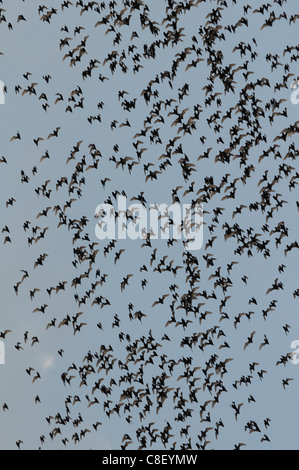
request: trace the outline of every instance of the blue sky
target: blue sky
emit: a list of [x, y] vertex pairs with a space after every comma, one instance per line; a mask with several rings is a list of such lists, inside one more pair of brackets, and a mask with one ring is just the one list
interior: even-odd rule
[[[198, 29], [207, 22], [207, 14], [217, 7], [217, 2], [204, 2], [180, 17], [179, 24], [186, 35], [178, 45], [158, 49], [155, 61], [141, 58], [142, 70], [134, 74], [128, 50], [133, 29], [140, 33], [133, 42], [141, 55], [145, 44], [155, 40], [148, 29], [141, 30], [138, 13], [132, 18], [130, 28], [121, 27], [122, 41], [114, 46], [112, 33], [105, 34], [108, 26], [93, 27], [100, 16], [92, 10], [80, 16], [80, 8], [73, 6], [62, 11], [59, 2], [45, 1], [46, 6], [59, 10], [49, 24], [40, 20], [37, 1], [2, 0], [6, 22], [0, 23], [1, 47], [0, 78], [7, 86], [6, 104], [0, 106], [1, 132], [1, 155], [5, 156], [7, 164], [0, 163], [1, 227], [8, 226], [12, 243], [1, 244], [1, 296], [0, 331], [12, 330], [5, 340], [6, 364], [0, 367], [0, 405], [7, 403], [10, 411], [0, 411], [0, 449], [16, 449], [15, 442], [20, 439], [24, 442], [23, 448], [34, 449], [40, 447], [40, 436], [46, 436], [45, 449], [62, 448], [61, 436], [69, 439], [68, 448], [119, 449], [124, 434], [128, 433], [132, 439], [131, 449], [139, 448], [135, 431], [141, 426], [138, 409], [132, 409], [132, 424], [127, 424], [125, 412], [108, 418], [103, 409], [104, 397], [98, 394], [100, 404], [87, 408], [86, 394], [92, 399], [93, 376], [83, 389], [77, 376], [70, 387], [62, 385], [61, 376], [73, 362], [79, 367], [88, 351], [99, 352], [101, 345], [113, 346], [113, 356], [124, 363], [127, 357], [126, 342], [119, 342], [119, 329], [112, 327], [115, 313], [121, 319], [120, 330], [130, 335], [132, 342], [151, 333], [161, 346], [159, 353], [177, 361], [180, 357], [193, 356], [193, 366], [202, 368], [212, 353], [218, 354], [220, 360], [233, 358], [223, 379], [226, 390], [217, 406], [209, 409], [213, 426], [221, 418], [226, 426], [216, 441], [211, 431], [209, 448], [230, 449], [239, 442], [246, 443], [249, 449], [297, 449], [298, 414], [297, 409], [298, 365], [275, 366], [281, 355], [290, 352], [291, 342], [298, 339], [298, 299], [292, 296], [298, 286], [298, 253], [295, 249], [286, 257], [283, 249], [298, 238], [297, 189], [289, 190], [289, 178], [282, 178], [274, 188], [280, 199], [287, 201], [268, 223], [271, 231], [283, 220], [288, 228], [288, 237], [276, 248], [275, 237], [261, 231], [267, 215], [246, 209], [233, 220], [232, 213], [241, 203], [247, 206], [260, 199], [259, 181], [268, 169], [269, 181], [277, 174], [282, 163], [290, 164], [297, 172], [296, 160], [265, 158], [258, 164], [259, 156], [271, 146], [278, 133], [298, 120], [298, 107], [291, 103], [289, 87], [275, 91], [275, 84], [282, 82], [285, 64], [289, 64], [291, 74], [298, 76], [297, 62], [284, 53], [286, 45], [297, 45], [297, 24], [282, 19], [269, 28], [261, 29], [265, 16], [253, 12], [262, 2], [253, 1], [248, 16], [249, 26], [239, 27], [234, 35], [224, 27], [236, 23], [243, 15], [247, 2], [227, 0], [221, 21], [226, 37], [214, 46], [224, 54], [223, 63], [236, 68], [247, 60], [252, 82], [267, 76], [272, 86], [256, 88], [256, 96], [263, 108], [272, 98], [285, 100], [279, 110], [287, 109], [287, 118], [278, 115], [271, 126], [268, 117], [259, 119], [268, 140], [250, 150], [248, 165], [253, 164], [256, 170], [244, 185], [238, 180], [236, 200], [221, 201], [224, 193], [218, 194], [204, 205], [205, 214], [204, 245], [211, 236], [208, 230], [217, 207], [225, 208], [214, 231], [217, 237], [212, 249], [195, 252], [201, 273], [200, 291], [214, 289], [214, 281], [208, 279], [219, 266], [225, 276], [227, 263], [238, 261], [230, 276], [232, 284], [226, 295], [231, 296], [225, 309], [231, 320], [219, 322], [219, 304], [223, 297], [221, 289], [216, 289], [217, 300], [208, 299], [204, 309], [213, 312], [201, 325], [196, 318], [184, 332], [181, 327], [164, 327], [170, 316], [170, 296], [164, 306], [150, 307], [175, 282], [180, 296], [187, 292], [186, 273], [182, 268], [175, 278], [171, 273], [139, 272], [143, 263], [148, 266], [152, 250], [141, 248], [142, 243], [130, 240], [118, 241], [113, 253], [105, 257], [103, 251], [108, 242], [100, 242], [95, 235], [95, 208], [110, 196], [113, 190], [124, 190], [129, 199], [144, 191], [147, 202], [172, 204], [172, 188], [182, 185], [181, 202], [191, 203], [190, 196], [182, 197], [183, 192], [193, 180], [197, 191], [205, 185], [205, 178], [213, 176], [216, 187], [225, 174], [229, 174], [228, 184], [244, 175], [237, 158], [226, 165], [213, 160], [224, 145], [216, 142], [219, 135], [229, 146], [231, 125], [238, 124], [238, 114], [225, 121], [218, 136], [206, 121], [218, 109], [224, 115], [231, 106], [235, 106], [246, 83], [242, 71], [235, 75], [235, 93], [225, 94], [219, 78], [214, 83], [214, 93], [221, 93], [222, 106], [204, 106], [206, 82], [211, 70]], [[155, 76], [170, 68], [177, 54], [190, 45], [195, 34], [205, 60], [195, 68], [185, 70], [187, 61], [180, 66], [171, 90], [167, 80], [156, 86], [160, 100], [178, 99], [178, 89], [189, 83], [189, 93], [179, 105], [181, 110], [200, 104], [203, 110], [195, 132], [181, 139], [185, 153], [197, 168], [188, 183], [184, 182], [177, 155], [172, 157], [173, 164], [154, 181], [145, 183], [143, 164], [151, 162], [158, 168], [168, 140], [176, 136], [177, 128], [171, 127], [173, 120], [164, 109], [165, 123], [157, 124], [163, 144], [152, 144], [147, 138], [142, 146], [148, 149], [130, 175], [127, 169], [116, 168], [110, 157], [115, 154], [113, 147], [119, 145], [117, 158], [136, 155], [133, 136], [141, 130], [153, 104], [147, 105], [140, 93]], [[62, 205], [70, 198], [65, 187], [56, 192], [56, 181], [63, 176], [70, 178], [77, 162], [66, 163], [74, 145], [83, 140], [77, 161], [85, 154], [88, 164], [92, 163], [88, 146], [93, 143], [102, 154], [97, 171], [86, 171], [82, 197], [67, 212], [68, 218], [75, 219], [85, 216], [89, 219], [86, 229], [92, 242], [99, 243], [99, 252], [90, 278], [76, 292], [71, 286], [71, 281], [89, 267], [74, 269], [72, 234], [66, 227], [57, 228], [57, 218], [51, 208], [47, 219], [36, 219], [37, 214], [49, 206]], [[178, 447], [188, 440], [180, 436], [181, 426], [190, 425], [189, 435], [194, 443], [206, 424], [199, 422], [199, 406], [212, 398], [208, 390], [198, 392], [198, 402], [187, 405], [195, 411], [183, 425], [174, 420], [176, 412], [171, 394], [158, 415], [153, 407], [143, 424], [155, 423], [155, 428], [162, 429], [170, 420]], [[266, 259], [254, 250], [251, 258], [234, 254], [237, 244], [235, 238], [225, 242], [223, 224], [237, 222], [244, 231], [251, 226], [265, 240], [270, 239], [271, 257]], [[65, 398], [79, 394], [81, 402], [71, 407], [72, 421], [80, 412], [85, 422], [76, 430], [71, 423], [62, 428], [62, 435], [51, 440], [49, 433], [56, 425], [48, 426], [45, 417], [65, 413]], [[213, 348], [187, 350], [180, 348], [182, 337], [207, 330], [217, 324], [227, 336], [216, 339]], [[81, 308], [74, 301], [74, 294], [84, 295], [94, 281], [96, 268], [109, 275], [107, 283], [97, 288], [96, 294], [108, 298], [111, 305], [102, 309], [89, 303]], [[68, 59], [62, 60], [69, 47], [59, 48], [60, 39], [67, 36], [72, 38], [70, 47], [74, 47], [87, 35], [87, 54], [78, 65], [70, 68]], [[168, 249], [165, 240], [152, 242], [159, 260], [165, 255], [177, 265], [183, 265], [184, 249], [182, 241]], [[75, 336], [71, 328], [45, 328], [54, 317], [58, 324], [67, 314], [73, 315], [82, 310], [85, 327]], [[116, 49], [120, 54], [125, 49], [130, 70], [124, 75], [119, 67], [113, 76], [103, 63], [109, 52]], [[30, 247], [22, 225], [27, 220], [41, 228], [50, 227], [44, 239]], [[248, 365], [253, 362], [268, 372], [262, 382], [255, 372], [250, 386], [232, 387], [233, 382], [250, 373]], [[83, 89], [84, 109], [77, 108], [71, 113], [65, 112], [70, 94], [79, 86]], [[152, 19], [161, 23], [166, 14], [164, 2], [146, 1]], [[144, 368], [144, 385], [135, 384], [136, 388], [145, 388], [161, 371], [158, 360]], [[289, 0], [280, 7], [275, 1], [270, 4], [277, 17], [285, 10], [288, 18], [296, 12], [296, 0]], [[103, 423], [96, 432], [91, 432], [75, 446], [71, 439], [73, 433], [92, 426], [97, 420]], [[117, 93], [122, 90], [127, 90], [127, 100], [137, 98], [136, 108], [130, 114], [122, 109]], [[262, 434], [248, 433], [243, 429], [249, 420], [257, 421], [272, 443], [261, 443]], [[254, 61], [232, 49], [242, 41], [251, 44], [258, 54]], [[169, 388], [179, 387], [188, 396], [187, 384], [177, 380], [184, 368], [180, 365], [168, 380]], [[129, 302], [147, 315], [142, 322], [128, 320]], [[82, 72], [92, 58], [102, 62], [90, 77], [83, 81]], [[67, 290], [49, 298], [46, 289], [63, 281], [68, 281]], [[37, 96], [16, 94], [15, 86], [25, 87], [36, 82]], [[287, 154], [289, 144], [299, 142], [296, 133], [285, 142], [279, 141], [282, 158]], [[238, 328], [234, 329], [234, 316], [252, 310], [256, 312], [250, 321], [243, 317]], [[28, 270], [29, 276], [16, 297], [13, 287], [22, 277], [20, 270]], [[284, 283], [284, 290], [265, 295], [277, 276]], [[35, 189], [48, 181], [51, 199], [36, 195]], [[33, 384], [26, 371], [29, 366], [40, 372], [42, 379]], [[111, 131], [110, 121], [124, 122], [128, 118], [132, 126]], [[281, 65], [272, 71], [266, 56], [278, 54]], [[120, 291], [120, 281], [129, 273], [135, 274], [125, 292]], [[112, 377], [117, 382], [123, 372], [116, 368], [103, 380], [108, 387]], [[114, 387], [110, 399], [116, 404], [126, 384]], [[237, 422], [230, 405], [233, 401], [244, 404]], [[278, 305], [264, 322], [262, 312], [275, 299]], [[203, 257], [209, 251], [216, 259], [214, 268], [207, 268]], [[34, 262], [43, 253], [49, 254], [44, 267], [34, 269]], [[25, 330], [30, 338], [37, 336], [40, 342], [32, 347], [22, 341]], [[244, 341], [256, 330], [255, 343], [243, 352]], [[50, 107], [45, 113], [39, 95], [46, 94]], [[86, 117], [99, 114], [103, 122], [90, 124]], [[32, 313], [35, 308], [48, 303], [47, 313]], [[46, 139], [56, 127], [61, 127], [58, 138]], [[197, 160], [208, 148], [212, 148], [210, 159]], [[21, 183], [21, 170], [31, 178], [29, 184]], [[265, 334], [271, 345], [258, 351]], [[114, 254], [121, 249], [126, 250], [114, 266]], [[12, 207], [6, 208], [5, 202], [13, 196], [17, 201]], [[266, 432], [262, 421], [271, 417], [271, 427]], [[293, 378], [289, 387], [283, 390], [282, 379]], [[40, 289], [32, 302], [28, 292], [34, 288]], [[74, 28], [80, 25], [86, 29], [74, 37]], [[54, 104], [58, 93], [62, 93], [65, 101]], [[106, 177], [111, 179], [104, 190], [100, 181]], [[9, 141], [19, 131], [22, 137], [21, 141]], [[47, 149], [51, 159], [39, 162]], [[281, 327], [286, 324], [291, 326], [288, 337]], [[218, 349], [225, 339], [231, 349]], [[110, 79], [103, 83], [97, 78], [100, 73]], [[277, 267], [286, 264], [285, 272], [280, 276]], [[145, 277], [149, 283], [143, 291], [140, 283]], [[252, 297], [257, 299], [258, 306], [247, 304]], [[15, 350], [16, 342], [21, 342], [24, 351]], [[256, 402], [248, 404], [248, 395], [254, 395]], [[16, 22], [19, 14], [23, 14], [27, 21]], [[48, 85], [43, 78], [48, 73], [52, 78]], [[172, 341], [160, 341], [165, 332]], [[117, 0], [117, 11], [122, 11], [123, 3]], [[37, 148], [32, 140], [43, 137]], [[65, 351], [62, 359], [57, 352], [61, 347]], [[240, 279], [245, 275], [249, 276], [247, 285]], [[140, 365], [129, 364], [134, 373]], [[40, 396], [41, 404], [34, 404], [36, 395]], [[199, 384], [202, 388], [203, 376], [199, 371]], [[152, 448], [160, 448], [162, 443], [158, 441]], [[67, 24], [69, 33], [60, 31]], [[7, 26], [10, 21], [14, 27], [11, 32]], [[22, 75], [32, 73], [28, 81]], [[103, 110], [96, 107], [103, 100]], [[39, 170], [32, 176], [34, 165]], [[104, 329], [96, 328], [100, 321]], [[177, 318], [184, 314], [178, 310]]]

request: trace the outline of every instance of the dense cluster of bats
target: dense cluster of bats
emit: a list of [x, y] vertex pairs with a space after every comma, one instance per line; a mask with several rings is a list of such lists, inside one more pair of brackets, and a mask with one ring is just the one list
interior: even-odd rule
[[[292, 352], [287, 346], [293, 319], [283, 311], [288, 298], [299, 300], [299, 284], [291, 291], [285, 281], [290, 260], [298, 255], [299, 243], [286, 215], [291, 210], [293, 223], [298, 220], [299, 203], [297, 189], [299, 174], [297, 169], [299, 121], [290, 119], [290, 84], [295, 80], [299, 46], [290, 42], [294, 38], [299, 14], [289, 12], [290, 1], [276, 0], [255, 7], [238, 0], [160, 0], [160, 17], [147, 0], [61, 1], [46, 2], [35, 10], [35, 21], [52, 31], [57, 43], [57, 60], [77, 81], [77, 87], [61, 90], [46, 62], [43, 77], [26, 70], [15, 84], [6, 84], [5, 92], [40, 107], [38, 120], [58, 112], [58, 126], [32, 138], [32, 148], [39, 156], [31, 170], [21, 168], [20, 181], [11, 181], [11, 192], [2, 203], [2, 250], [13, 250], [16, 231], [21, 232], [28, 248], [27, 266], [19, 266], [12, 294], [32, 302], [32, 316], [44, 318], [44, 330], [38, 337], [28, 329], [17, 339], [8, 318], [1, 320], [0, 338], [7, 344], [14, 338], [15, 354], [26, 355], [29, 348], [42, 348], [42, 337], [61, 329], [76, 342], [90, 328], [97, 339], [86, 343], [86, 353], [78, 362], [66, 363], [67, 338], [56, 353], [58, 378], [61, 382], [60, 409], [42, 417], [46, 431], [37, 438], [42, 449], [49, 443], [58, 447], [84, 446], [92, 434], [102, 433], [111, 421], [119, 449], [213, 449], [234, 425], [242, 437], [231, 444], [231, 448], [268, 448], [273, 418], [256, 413], [258, 391], [261, 387], [282, 389], [285, 394], [293, 387]], [[146, 206], [159, 187], [168, 186], [169, 203], [202, 204], [204, 209], [205, 241], [201, 251], [188, 252], [180, 240], [153, 241], [150, 232], [132, 246], [121, 240], [97, 241], [93, 230], [99, 216], [91, 218], [81, 212], [81, 204], [94, 177], [106, 203], [113, 207], [119, 194]], [[57, 281], [46, 286], [32, 285], [31, 278], [36, 271], [46, 281], [53, 234], [59, 232], [68, 236], [71, 277], [60, 279], [58, 258]], [[73, 116], [90, 126], [90, 134], [75, 133], [72, 146], [64, 159], [64, 171], [57, 177], [54, 142], [63, 143], [66, 128]], [[9, 29], [13, 41], [14, 31], [31, 23], [25, 8], [29, 0], [20, 2], [20, 16], [12, 16], [10, 1], [1, 0], [0, 27]], [[12, 227], [4, 215], [22, 207], [21, 191], [29, 191], [32, 201], [43, 201], [43, 209]], [[42, 373], [33, 363], [24, 372], [29, 381], [38, 413], [42, 415]], [[251, 258], [260, 266], [271, 265], [272, 279], [261, 294], [252, 280]], [[20, 127], [7, 136], [7, 148], [20, 153], [27, 137]], [[270, 48], [271, 34], [278, 35], [283, 24], [290, 30], [289, 43], [274, 51]], [[0, 160], [1, 176], [8, 179], [14, 160], [5, 153]], [[110, 154], [101, 144], [100, 130], [112, 141]], [[162, 214], [159, 219], [164, 230], [173, 224], [170, 214]], [[282, 336], [281, 346], [271, 343], [271, 327]], [[99, 91], [93, 103], [87, 100], [90, 83]], [[20, 449], [26, 447], [27, 435], [20, 435], [15, 445]], [[63, 295], [63, 308], [56, 310], [50, 304]], [[138, 215], [128, 210], [127, 221], [138, 224]], [[100, 48], [102, 37], [111, 44], [109, 53]], [[129, 77], [138, 78], [139, 89], [131, 90]], [[13, 413], [9, 402], [1, 404], [3, 413]], [[114, 96], [106, 96], [105, 85], [114, 86]], [[44, 165], [48, 165], [46, 181], [39, 177]], [[188, 28], [189, 19], [196, 18], [197, 28]], [[9, 45], [1, 45], [3, 57], [9, 53]], [[98, 40], [98, 56], [94, 55], [93, 39]], [[114, 98], [116, 103], [112, 117], [109, 102]], [[263, 53], [263, 42], [269, 42], [269, 52]], [[92, 407], [93, 423], [86, 417]]]

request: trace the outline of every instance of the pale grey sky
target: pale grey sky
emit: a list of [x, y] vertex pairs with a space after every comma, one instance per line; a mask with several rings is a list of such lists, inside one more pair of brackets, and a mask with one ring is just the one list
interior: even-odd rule
[[[212, 223], [216, 206], [226, 208], [215, 230], [217, 239], [212, 248], [195, 253], [201, 272], [200, 291], [214, 289], [214, 281], [208, 279], [220, 265], [224, 276], [227, 263], [238, 261], [230, 276], [233, 285], [226, 294], [231, 297], [225, 309], [231, 320], [219, 322], [219, 304], [224, 297], [220, 288], [216, 288], [217, 300], [208, 300], [204, 308], [214, 314], [201, 324], [196, 320], [186, 329], [164, 326], [170, 317], [170, 298], [161, 306], [151, 308], [154, 301], [169, 291], [169, 286], [176, 283], [180, 297], [189, 290], [184, 270], [179, 270], [176, 279], [171, 273], [139, 272], [144, 262], [149, 268], [150, 250], [141, 249], [140, 243], [128, 240], [118, 242], [112, 255], [105, 257], [102, 250], [108, 243], [102, 241], [91, 279], [76, 291], [71, 287], [71, 281], [89, 266], [77, 270], [72, 266], [73, 255], [72, 232], [65, 227], [57, 229], [57, 218], [51, 209], [47, 218], [36, 219], [37, 214], [48, 206], [63, 205], [70, 198], [65, 188], [56, 192], [56, 181], [63, 176], [70, 177], [75, 167], [73, 162], [65, 165], [74, 145], [83, 140], [79, 153], [91, 164], [88, 145], [94, 143], [102, 154], [98, 171], [85, 171], [86, 185], [82, 187], [83, 195], [67, 213], [71, 219], [87, 216], [90, 243], [96, 242], [94, 211], [116, 189], [125, 190], [129, 199], [144, 190], [147, 201], [170, 204], [172, 189], [183, 185], [185, 190], [194, 180], [196, 191], [204, 186], [205, 178], [213, 176], [217, 187], [225, 174], [229, 174], [229, 183], [244, 175], [237, 158], [229, 164], [214, 163], [215, 155], [225, 147], [215, 141], [221, 135], [227, 147], [230, 142], [229, 127], [238, 123], [239, 114], [233, 115], [233, 122], [225, 121], [218, 136], [205, 121], [219, 109], [223, 114], [238, 101], [240, 91], [246, 84], [242, 71], [235, 76], [236, 93], [225, 94], [219, 78], [214, 82], [214, 93], [221, 93], [222, 106], [206, 107], [204, 86], [211, 71], [198, 29], [207, 22], [207, 14], [218, 7], [216, 1], [201, 3], [179, 18], [179, 27], [185, 28], [183, 42], [173, 47], [158, 48], [156, 60], [140, 59], [143, 67], [140, 72], [123, 74], [119, 68], [113, 76], [103, 61], [112, 50], [125, 51], [131, 68], [133, 63], [128, 54], [132, 30], [139, 30], [139, 37], [132, 42], [139, 48], [134, 53], [143, 53], [143, 45], [157, 39], [138, 25], [139, 14], [135, 15], [130, 26], [120, 28], [122, 43], [113, 45], [113, 34], [105, 34], [108, 26], [93, 27], [100, 17], [98, 13], [90, 11], [80, 16], [80, 9], [74, 5], [62, 12], [61, 1], [45, 1], [45, 5], [58, 9], [50, 23], [39, 21], [38, 1], [2, 0], [6, 22], [0, 23], [0, 78], [7, 87], [6, 104], [0, 106], [1, 132], [1, 152], [8, 164], [0, 163], [1, 229], [8, 225], [12, 243], [3, 244], [6, 234], [1, 232], [1, 286], [0, 331], [13, 330], [5, 339], [6, 364], [0, 367], [0, 449], [16, 449], [16, 441], [22, 440], [24, 449], [38, 449], [42, 434], [46, 437], [44, 449], [64, 448], [60, 438], [68, 437], [68, 449], [119, 449], [124, 434], [128, 433], [132, 439], [131, 449], [138, 448], [136, 429], [152, 422], [161, 430], [169, 420], [177, 447], [189, 440], [180, 435], [181, 428], [190, 425], [189, 435], [196, 450], [197, 435], [208, 426], [200, 422], [200, 405], [213, 398], [207, 390], [198, 392], [198, 403], [187, 404], [195, 411], [183, 424], [173, 420], [177, 413], [171, 395], [157, 416], [154, 406], [142, 424], [139, 419], [139, 408], [131, 409], [132, 424], [127, 424], [125, 412], [107, 419], [102, 403], [109, 398], [115, 405], [127, 383], [114, 387], [110, 398], [97, 394], [100, 404], [87, 408], [86, 394], [92, 399], [93, 376], [86, 387], [81, 387], [77, 376], [70, 387], [62, 385], [61, 376], [73, 362], [80, 367], [87, 352], [99, 352], [101, 345], [112, 345], [114, 357], [125, 363], [127, 357], [126, 342], [119, 343], [119, 330], [129, 334], [134, 341], [151, 331], [155, 339], [162, 347], [158, 354], [175, 360], [192, 355], [194, 366], [203, 368], [212, 354], [218, 354], [220, 360], [233, 358], [223, 379], [226, 390], [217, 406], [209, 408], [213, 426], [221, 418], [225, 425], [217, 441], [212, 431], [208, 448], [231, 449], [239, 442], [245, 442], [250, 449], [297, 449], [298, 421], [297, 400], [299, 365], [275, 366], [280, 357], [290, 352], [291, 341], [299, 339], [298, 300], [292, 294], [298, 287], [298, 253], [295, 249], [285, 258], [284, 248], [298, 238], [297, 189], [289, 190], [289, 178], [281, 179], [274, 189], [287, 202], [269, 222], [271, 231], [283, 220], [288, 228], [288, 235], [276, 249], [274, 236], [261, 232], [266, 216], [248, 209], [232, 221], [232, 214], [236, 207], [260, 200], [258, 183], [267, 169], [272, 179], [284, 162], [297, 170], [296, 160], [264, 159], [258, 164], [259, 156], [272, 145], [275, 137], [286, 127], [297, 122], [299, 107], [291, 104], [289, 87], [274, 92], [275, 84], [283, 81], [283, 65], [289, 64], [290, 72], [298, 76], [298, 64], [283, 52], [286, 46], [298, 44], [298, 23], [291, 24], [283, 18], [271, 28], [261, 28], [265, 17], [252, 11], [262, 3], [253, 0], [248, 15], [249, 27], [241, 26], [234, 35], [223, 29], [225, 40], [217, 42], [215, 47], [224, 53], [224, 65], [235, 64], [236, 68], [248, 60], [249, 81], [268, 77], [272, 86], [256, 88], [256, 96], [262, 107], [273, 98], [285, 100], [279, 110], [287, 109], [287, 118], [277, 116], [271, 126], [268, 118], [260, 118], [262, 133], [267, 135], [267, 142], [251, 149], [248, 165], [254, 164], [256, 171], [244, 186], [239, 180], [236, 200], [221, 201], [224, 192], [206, 203], [204, 243], [211, 237], [208, 228]], [[206, 61], [186, 71], [186, 61], [179, 69], [171, 91], [167, 80], [157, 86], [160, 100], [178, 99], [178, 89], [188, 83], [191, 90], [180, 105], [180, 110], [200, 104], [203, 110], [195, 132], [182, 138], [184, 150], [197, 169], [186, 185], [176, 156], [172, 157], [173, 164], [156, 181], [145, 183], [143, 163], [153, 162], [158, 166], [168, 140], [176, 135], [176, 128], [171, 127], [172, 117], [157, 125], [164, 145], [145, 143], [147, 150], [131, 175], [110, 161], [116, 142], [120, 149], [117, 158], [136, 154], [132, 144], [134, 135], [141, 130], [153, 103], [146, 105], [140, 93], [156, 75], [170, 68], [176, 55], [191, 44], [195, 34]], [[235, 238], [225, 242], [222, 225], [226, 222], [232, 226], [235, 221], [245, 230], [251, 226], [265, 240], [270, 239], [271, 259], [266, 259], [254, 249], [252, 258], [233, 254], [237, 244]], [[48, 426], [45, 417], [65, 414], [65, 398], [79, 394], [82, 402], [71, 407], [71, 419], [75, 420], [80, 412], [85, 422], [76, 430], [71, 423], [61, 427], [62, 435], [51, 440], [49, 433], [56, 425]], [[107, 284], [97, 288], [96, 295], [107, 297], [112, 305], [103, 309], [88, 304], [79, 308], [74, 299], [77, 291], [81, 298], [94, 280], [96, 268], [108, 274]], [[215, 345], [204, 350], [180, 348], [182, 337], [207, 330], [217, 324], [227, 337], [215, 338]], [[73, 315], [84, 309], [83, 321], [88, 324], [75, 337], [71, 328], [45, 328], [54, 317], [58, 324], [67, 314]], [[222, 12], [221, 26], [234, 25], [243, 15], [247, 2], [226, 0], [228, 6]], [[183, 264], [183, 246], [181, 242], [168, 250], [165, 241], [157, 240], [152, 245], [158, 250], [157, 261], [165, 255], [177, 265]], [[88, 54], [74, 68], [62, 57], [89, 35], [86, 48]], [[50, 227], [44, 239], [28, 248], [27, 239], [31, 231], [24, 232], [23, 225], [26, 220], [42, 228]], [[257, 370], [268, 370], [262, 382], [254, 372], [251, 385], [234, 388], [232, 384], [249, 373], [248, 364], [258, 362]], [[65, 114], [70, 94], [78, 85], [83, 89], [84, 107]], [[161, 373], [158, 360], [144, 367], [145, 384], [133, 384], [137, 388], [151, 387], [153, 377]], [[167, 2], [145, 1], [149, 8], [151, 18], [161, 24]], [[288, 17], [296, 13], [297, 1], [289, 0], [280, 7], [277, 2], [270, 2], [277, 17], [285, 11]], [[254, 61], [232, 50], [242, 41], [251, 43], [258, 56]], [[131, 114], [122, 109], [118, 97], [120, 89], [128, 92], [127, 100], [137, 98], [136, 108]], [[104, 423], [74, 446], [71, 438], [75, 431], [91, 427], [97, 421]], [[188, 386], [177, 377], [184, 371], [180, 365], [168, 381], [169, 387], [179, 387], [188, 398]], [[129, 302], [148, 316], [141, 322], [128, 320]], [[102, 62], [89, 79], [82, 80], [82, 71], [93, 58]], [[46, 289], [61, 282], [68, 281], [67, 290], [49, 298]], [[52, 191], [50, 199], [38, 197], [34, 189], [48, 181]], [[15, 86], [25, 87], [36, 82], [37, 96], [16, 94]], [[295, 134], [285, 142], [279, 141], [281, 155], [286, 156], [290, 143], [299, 144]], [[252, 419], [261, 426], [262, 434], [244, 432], [244, 427]], [[265, 58], [267, 53], [278, 54], [281, 66], [273, 70]], [[253, 310], [255, 314], [250, 321], [243, 317], [238, 328], [234, 329], [234, 316]], [[284, 283], [284, 290], [265, 295], [277, 276]], [[16, 297], [13, 287], [22, 277], [20, 270], [28, 270], [30, 277], [25, 280]], [[264, 321], [262, 312], [274, 298], [278, 301], [276, 309]], [[109, 129], [112, 119], [123, 123], [128, 117], [132, 128]], [[122, 294], [119, 283], [128, 272], [134, 274], [129, 286]], [[40, 373], [42, 379], [33, 384], [26, 371], [30, 366]], [[244, 403], [237, 422], [230, 406], [231, 402]], [[107, 387], [114, 377], [116, 384], [123, 372], [116, 369], [104, 379]], [[214, 268], [207, 269], [203, 256], [211, 252], [216, 259]], [[34, 262], [43, 253], [49, 254], [44, 267], [34, 269]], [[40, 342], [33, 347], [22, 339], [26, 330], [30, 339], [36, 335]], [[245, 340], [256, 330], [254, 345], [243, 351]], [[212, 147], [211, 158], [197, 162], [197, 157]], [[45, 113], [39, 95], [46, 94], [50, 107]], [[71, 37], [70, 47], [59, 48], [60, 38]], [[103, 122], [90, 124], [86, 117], [99, 114]], [[126, 249], [118, 264], [114, 266], [114, 254], [121, 249]], [[46, 137], [57, 127], [61, 127], [58, 139]], [[21, 183], [21, 169], [31, 178], [29, 184]], [[112, 328], [115, 313], [121, 319], [120, 329]], [[45, 314], [31, 312], [44, 304], [49, 304]], [[17, 201], [12, 207], [6, 208], [5, 202], [13, 196]], [[40, 289], [32, 302], [28, 292], [34, 288]], [[271, 344], [259, 351], [265, 334]], [[262, 423], [269, 416], [272, 425], [266, 431]], [[105, 176], [111, 179], [104, 190], [100, 182]], [[74, 28], [80, 25], [86, 29], [74, 37]], [[64, 101], [54, 105], [57, 93], [64, 95]], [[260, 443], [264, 432], [269, 436], [271, 443]], [[282, 379], [294, 379], [284, 391]], [[19, 131], [22, 137], [21, 141], [9, 141]], [[39, 161], [47, 149], [51, 160]], [[288, 337], [281, 327], [286, 324], [291, 326]], [[97, 78], [100, 73], [110, 78], [103, 83]], [[170, 336], [172, 342], [160, 341], [164, 333]], [[280, 276], [277, 267], [286, 264], [285, 272]], [[257, 299], [258, 305], [247, 305], [252, 296]], [[146, 277], [149, 285], [142, 291], [141, 282]], [[43, 136], [38, 149], [32, 140]], [[199, 371], [199, 387], [203, 386], [204, 375]], [[122, 11], [123, 1], [116, 0], [117, 10]], [[52, 78], [48, 85], [42, 77], [48, 73]], [[225, 340], [231, 349], [218, 349]], [[14, 347], [19, 341], [25, 350], [17, 351]], [[248, 395], [253, 395], [257, 402], [248, 404]], [[247, 287], [241, 279], [245, 274], [249, 277]], [[62, 359], [57, 352], [61, 347], [65, 351]], [[37, 165], [37, 176], [32, 176], [32, 168]], [[101, 100], [105, 103], [102, 110], [96, 107]], [[40, 396], [41, 404], [34, 404], [36, 395]], [[22, 76], [28, 72], [32, 74], [28, 81]], [[27, 21], [16, 21], [21, 13]], [[60, 31], [67, 24], [70, 33]], [[8, 411], [1, 410], [4, 403], [10, 407]], [[159, 439], [153, 448], [162, 448]], [[207, 140], [203, 146], [200, 139], [203, 135]], [[178, 310], [177, 319], [181, 318], [183, 311]], [[96, 328], [101, 321], [103, 330]], [[191, 202], [188, 196], [181, 201]], [[131, 372], [138, 371], [138, 363]]]

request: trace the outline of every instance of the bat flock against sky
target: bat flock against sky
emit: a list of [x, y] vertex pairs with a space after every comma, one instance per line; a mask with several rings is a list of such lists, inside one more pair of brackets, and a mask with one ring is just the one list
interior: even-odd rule
[[[0, 173], [1, 216], [0, 233], [1, 258], [0, 375], [0, 449], [112, 449], [127, 450], [296, 449], [298, 440], [299, 317], [298, 236], [299, 196], [298, 187], [299, 76], [298, 5], [296, 0], [247, 1], [235, 0], [120, 0], [102, 1], [0, 0], [0, 79], [2, 83]], [[141, 235], [135, 239], [98, 239], [97, 230], [106, 214], [95, 211], [103, 203], [115, 218]], [[201, 222], [183, 217], [178, 228], [186, 237], [176, 237], [171, 210], [159, 211], [159, 204], [189, 206], [192, 217], [200, 207]], [[159, 237], [150, 226], [140, 232], [138, 206], [159, 216]], [[195, 231], [203, 229], [203, 246], [197, 250], [187, 250]], [[124, 211], [117, 210], [117, 200], [125, 196], [128, 206]]]

